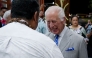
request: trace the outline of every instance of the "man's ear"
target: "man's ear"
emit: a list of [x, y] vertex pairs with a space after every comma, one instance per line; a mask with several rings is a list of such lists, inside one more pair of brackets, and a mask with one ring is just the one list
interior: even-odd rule
[[63, 20], [64, 18], [63, 22], [66, 23], [66, 18], [64, 16]]
[[38, 14], [37, 10], [34, 15], [34, 21], [38, 21], [39, 12]]

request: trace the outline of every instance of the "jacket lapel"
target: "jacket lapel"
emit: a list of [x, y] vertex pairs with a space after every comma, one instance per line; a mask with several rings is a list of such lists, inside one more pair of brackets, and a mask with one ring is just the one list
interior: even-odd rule
[[70, 41], [72, 39], [68, 38], [72, 35], [72, 33], [68, 28], [64, 35], [60, 43], [59, 47], [61, 51], [61, 53]]
[[45, 35], [48, 36], [54, 41], [54, 34], [50, 32]]

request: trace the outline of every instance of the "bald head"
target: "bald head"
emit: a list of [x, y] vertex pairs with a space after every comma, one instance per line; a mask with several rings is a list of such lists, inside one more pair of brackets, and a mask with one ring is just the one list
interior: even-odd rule
[[63, 19], [65, 16], [63, 8], [62, 8], [58, 6], [52, 6], [48, 8], [45, 12], [45, 16], [52, 14], [58, 15], [58, 18], [62, 19], [60, 20], [63, 21]]

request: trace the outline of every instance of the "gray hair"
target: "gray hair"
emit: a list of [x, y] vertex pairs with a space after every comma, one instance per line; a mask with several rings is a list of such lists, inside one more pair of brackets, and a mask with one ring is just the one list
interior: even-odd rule
[[11, 11], [11, 10], [9, 10], [5, 12], [3, 16], [3, 17], [6, 21], [9, 15], [10, 17]]
[[45, 12], [45, 15], [49, 15], [47, 14], [54, 10], [57, 11], [58, 11], [58, 16], [61, 20], [62, 21], [63, 21], [65, 16], [64, 9], [58, 6], [53, 6], [49, 7]]

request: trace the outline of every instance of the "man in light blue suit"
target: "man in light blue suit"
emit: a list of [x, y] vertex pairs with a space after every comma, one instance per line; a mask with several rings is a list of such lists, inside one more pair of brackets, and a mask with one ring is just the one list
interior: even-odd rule
[[73, 32], [67, 27], [65, 25], [66, 19], [65, 21], [65, 16], [64, 11], [61, 7], [57, 6], [52, 6], [50, 7], [46, 10], [45, 15], [47, 23], [47, 25], [50, 31], [47, 35], [48, 36], [57, 44], [61, 51], [64, 57], [65, 58], [88, 58], [87, 53], [87, 51], [86, 42], [85, 42], [83, 37]]

